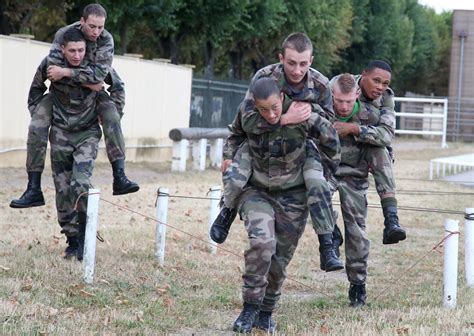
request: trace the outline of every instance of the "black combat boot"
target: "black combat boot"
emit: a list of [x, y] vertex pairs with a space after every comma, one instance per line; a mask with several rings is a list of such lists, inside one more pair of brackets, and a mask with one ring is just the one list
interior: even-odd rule
[[42, 172], [28, 172], [28, 182], [26, 191], [22, 195], [19, 199], [15, 199], [11, 201], [10, 206], [12, 208], [27, 208], [32, 207], [41, 206], [45, 205], [43, 194], [41, 188], [41, 178]]
[[67, 236], [67, 242], [68, 246], [66, 248], [64, 252], [64, 259], [66, 259], [77, 258], [78, 254], [79, 244], [79, 240], [77, 235], [73, 236]]
[[350, 284], [349, 293], [350, 306], [356, 308], [364, 306], [366, 304], [366, 300], [367, 298], [365, 284], [358, 285], [354, 284]]
[[120, 159], [113, 162], [112, 161], [113, 177], [113, 195], [121, 195], [136, 192], [139, 190], [138, 184], [129, 180], [126, 176], [124, 170], [124, 160]]
[[272, 312], [266, 311], [260, 311], [255, 321], [253, 326], [258, 329], [265, 331], [267, 333], [273, 334], [274, 333], [276, 328], [276, 324], [272, 318]]
[[242, 311], [237, 319], [233, 325], [233, 331], [241, 333], [250, 333], [255, 322], [258, 316], [259, 310], [259, 305], [257, 304], [244, 303], [244, 307]]
[[336, 256], [335, 252], [331, 233], [326, 234], [319, 234], [318, 237], [320, 245], [319, 249], [320, 253], [320, 268], [328, 272], [339, 270], [344, 268], [342, 261]]
[[383, 214], [385, 219], [384, 224], [385, 227], [383, 231], [383, 244], [395, 244], [401, 241], [406, 239], [406, 231], [400, 226], [399, 221], [397, 214], [397, 208], [392, 206], [383, 208]]
[[334, 230], [332, 236], [334, 249], [335, 253], [338, 258], [340, 257], [340, 251], [339, 247], [343, 244], [343, 238], [342, 233], [337, 225], [335, 225]]
[[210, 229], [210, 236], [213, 241], [220, 244], [226, 240], [229, 230], [237, 214], [237, 209], [233, 209], [223, 206], [220, 212], [214, 221]]

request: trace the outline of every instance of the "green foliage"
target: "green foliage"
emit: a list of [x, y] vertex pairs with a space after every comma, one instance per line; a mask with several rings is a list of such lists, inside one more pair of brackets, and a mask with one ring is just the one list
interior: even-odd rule
[[[329, 77], [342, 72], [359, 73], [371, 59], [382, 59], [388, 61], [393, 69], [392, 86], [400, 96], [409, 91], [424, 94], [447, 95], [451, 38], [451, 12], [435, 13], [432, 9], [418, 4], [417, 0], [346, 0], [324, 1], [302, 0], [298, 1], [280, 0], [231, 0], [227, 1], [211, 0], [100, 0], [108, 13], [106, 28], [114, 35], [117, 54], [130, 53], [141, 53], [147, 58], [168, 58], [174, 63], [191, 63], [197, 66], [194, 72], [208, 76], [248, 79], [261, 67], [277, 61], [277, 54], [282, 41], [290, 32], [299, 31], [307, 33], [314, 43], [314, 67]], [[35, 35], [36, 39], [50, 41], [59, 27], [78, 20], [82, 10], [89, 0], [8, 0], [0, 2], [0, 34], [27, 33]]]

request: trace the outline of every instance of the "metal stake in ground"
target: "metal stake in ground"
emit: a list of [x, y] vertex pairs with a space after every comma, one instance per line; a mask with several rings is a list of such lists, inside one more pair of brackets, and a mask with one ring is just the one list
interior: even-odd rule
[[94, 275], [95, 267], [96, 243], [98, 217], [100, 194], [100, 189], [89, 189], [88, 195], [87, 208], [87, 221], [85, 234], [84, 249], [83, 261], [84, 267], [84, 281], [88, 284], [92, 284]]
[[455, 308], [456, 304], [457, 292], [458, 261], [458, 249], [459, 227], [459, 221], [450, 219], [445, 219], [445, 237], [447, 237], [444, 243], [444, 265], [443, 282], [444, 286], [443, 297], [443, 303], [445, 308]]
[[465, 223], [465, 264], [466, 282], [469, 287], [474, 287], [474, 208], [466, 208]]
[[158, 193], [156, 209], [156, 217], [157, 221], [156, 228], [155, 241], [156, 245], [155, 254], [159, 259], [160, 265], [164, 264], [166, 233], [167, 216], [168, 208], [169, 192], [168, 188], [160, 188], [158, 189]]

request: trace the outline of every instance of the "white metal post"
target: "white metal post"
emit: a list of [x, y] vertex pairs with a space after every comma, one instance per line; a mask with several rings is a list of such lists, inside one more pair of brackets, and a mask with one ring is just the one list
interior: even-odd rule
[[[210, 194], [211, 202], [210, 200], [209, 222], [209, 232], [212, 225], [218, 214], [219, 210], [219, 202], [221, 193], [221, 189], [220, 186], [213, 186], [210, 190]], [[217, 243], [214, 242], [209, 235], [210, 248], [211, 254], [215, 254], [217, 250]]]
[[448, 148], [447, 142], [446, 141], [447, 127], [448, 109], [448, 100], [449, 99], [445, 98], [443, 104], [443, 113], [442, 140], [442, 148]]
[[201, 139], [193, 142], [193, 169], [196, 170], [205, 171], [206, 159], [207, 143], [207, 139]]
[[161, 186], [158, 190], [158, 194], [156, 208], [156, 215], [157, 221], [155, 235], [155, 242], [156, 246], [155, 251], [155, 256], [159, 258], [160, 265], [164, 265], [164, 263], [166, 236], [167, 213], [168, 209], [169, 191], [167, 188], [161, 188]]
[[84, 281], [88, 284], [92, 284], [93, 282], [95, 267], [96, 243], [97, 227], [98, 221], [98, 217], [100, 194], [100, 189], [89, 189], [88, 193], [87, 208], [87, 221], [85, 233], [83, 261], [84, 267]]
[[466, 211], [465, 230], [465, 264], [466, 282], [468, 287], [474, 287], [474, 208], [466, 208], [465, 213]]
[[186, 170], [186, 164], [188, 152], [188, 145], [189, 141], [185, 139], [184, 139], [180, 141], [174, 141], [173, 143], [172, 158], [172, 171], [176, 171], [183, 172]]
[[[444, 241], [444, 263], [443, 282], [444, 286], [443, 297], [443, 304], [445, 308], [455, 308], [456, 304], [457, 292], [458, 259], [458, 242], [459, 234], [453, 234]], [[445, 219], [445, 237], [454, 232], [459, 232], [459, 221], [450, 219]]]

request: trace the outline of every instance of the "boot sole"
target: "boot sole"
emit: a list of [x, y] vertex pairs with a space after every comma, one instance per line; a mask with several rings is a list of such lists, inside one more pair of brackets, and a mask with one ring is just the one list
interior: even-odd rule
[[332, 267], [323, 269], [327, 272], [331, 272], [344, 269], [344, 266], [334, 266]]
[[386, 237], [383, 238], [383, 244], [387, 245], [392, 244], [397, 244], [397, 243], [406, 239], [406, 233], [404, 232], [399, 231], [392, 233], [390, 236]]
[[14, 202], [10, 203], [10, 207], [13, 208], [28, 208], [33, 207], [44, 206], [45, 204], [45, 202], [43, 201], [41, 202], [36, 202], [25, 205], [13, 203]]
[[113, 190], [113, 195], [123, 195], [136, 192], [139, 190], [139, 186], [135, 186], [137, 187], [131, 187], [124, 190], [114, 191]]

